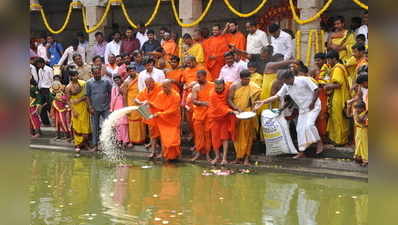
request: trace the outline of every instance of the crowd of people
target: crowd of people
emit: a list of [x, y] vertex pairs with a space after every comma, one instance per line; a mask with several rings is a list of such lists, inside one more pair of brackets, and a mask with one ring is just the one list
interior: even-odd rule
[[[335, 17], [332, 30], [325, 41], [327, 51], [314, 54], [314, 65], [306, 65], [301, 61], [294, 58], [294, 37], [291, 32], [284, 30], [277, 24], [272, 24], [264, 31], [254, 22], [245, 23], [247, 35], [241, 32], [236, 22], [232, 21], [223, 26], [213, 25], [210, 32], [207, 28], [196, 29], [192, 34], [186, 33], [179, 39], [177, 33], [161, 27], [159, 34], [141, 24], [137, 29], [127, 28], [123, 34], [116, 30], [107, 43], [102, 32], [95, 33], [96, 43], [90, 47], [81, 32], [66, 50], [52, 35], [36, 39], [31, 48], [30, 81], [30, 125], [33, 137], [40, 137], [40, 126], [56, 126], [58, 139], [65, 139], [74, 143], [76, 152], [82, 150], [99, 151], [98, 140], [102, 122], [112, 112], [127, 106], [148, 106], [154, 118], [146, 119], [137, 111], [133, 111], [118, 121], [116, 135], [120, 148], [130, 148], [143, 144], [152, 151], [151, 158], [178, 159], [181, 154], [182, 127], [184, 123], [188, 129], [186, 136], [193, 141], [193, 160], [204, 157], [213, 163], [226, 164], [230, 141], [234, 146], [235, 163], [249, 164], [253, 141], [264, 141], [260, 121], [261, 110], [278, 108], [296, 130], [299, 153], [296, 158], [306, 157], [305, 151], [312, 145], [316, 146], [316, 154], [321, 154], [326, 143], [338, 146], [355, 145], [355, 161], [365, 166], [368, 162], [367, 130], [368, 119], [367, 13], [365, 11], [361, 27], [354, 30], [346, 29], [344, 17]], [[237, 119], [236, 115], [243, 112], [255, 112], [259, 115], [245, 120]]]

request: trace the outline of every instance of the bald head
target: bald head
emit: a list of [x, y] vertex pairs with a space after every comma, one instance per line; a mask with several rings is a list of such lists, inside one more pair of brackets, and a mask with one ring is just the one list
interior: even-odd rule
[[148, 90], [152, 90], [154, 88], [155, 84], [155, 82], [153, 78], [151, 77], [149, 77], [145, 79], [145, 84]]
[[225, 83], [223, 79], [218, 79], [214, 81], [215, 86], [215, 90], [217, 94], [219, 94], [223, 93], [223, 92], [225, 88]]
[[166, 93], [168, 95], [171, 93], [172, 89], [172, 80], [168, 79], [166, 79], [162, 82], [162, 86], [164, 93]]
[[196, 66], [196, 58], [193, 56], [189, 55], [184, 57], [185, 66], [192, 68]]

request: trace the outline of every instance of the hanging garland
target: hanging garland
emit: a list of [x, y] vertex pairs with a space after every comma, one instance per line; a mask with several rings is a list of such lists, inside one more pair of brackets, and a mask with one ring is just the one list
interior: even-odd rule
[[70, 18], [74, 4], [77, 4], [73, 2], [72, 1], [69, 5], [68, 11], [66, 17], [64, 24], [62, 25], [60, 29], [56, 30], [53, 29], [49, 24], [43, 8], [40, 4], [31, 4], [31, 7], [35, 7], [40, 9], [40, 11], [41, 17], [45, 26], [48, 31], [54, 34], [58, 34], [64, 31], [69, 23], [70, 19]]
[[236, 15], [243, 18], [252, 16], [258, 12], [258, 11], [262, 9], [265, 4], [266, 4], [268, 0], [262, 0], [262, 2], [258, 5], [256, 9], [255, 8], [252, 12], [246, 13], [241, 13], [238, 11], [231, 5], [230, 0], [224, 0], [225, 3], [228, 9]]
[[[121, 5], [122, 11], [124, 15], [125, 18], [131, 27], [136, 28], [137, 28], [137, 26], [131, 19], [128, 14], [127, 10], [123, 1], [121, 1]], [[158, 13], [160, 6], [161, 0], [157, 0], [157, 1], [156, 5], [152, 14], [148, 20], [145, 24], [145, 26], [149, 26], [153, 21]]]
[[[119, 3], [125, 18], [131, 27], [136, 28], [137, 26], [129, 16], [125, 5], [123, 0], [108, 0], [104, 13], [97, 24], [90, 28], [88, 27], [87, 22], [87, 18], [86, 9], [83, 5], [82, 10], [82, 16], [83, 20], [84, 28], [87, 33], [91, 33], [95, 31], [102, 26], [111, 8], [111, 3], [115, 2]], [[42, 18], [44, 25], [48, 31], [54, 34], [58, 34], [64, 31], [69, 23], [72, 11], [74, 6], [81, 6], [81, 2], [71, 2], [69, 5], [68, 11], [64, 22], [60, 29], [56, 30], [52, 28], [49, 24], [43, 8], [40, 4], [32, 4], [29, 6], [40, 9], [41, 18]], [[293, 3], [293, 0], [289, 0], [290, 9], [293, 19], [299, 24], [304, 24], [312, 22], [318, 19], [330, 6], [333, 2], [333, 0], [328, 0], [322, 8], [312, 17], [308, 19], [303, 20], [299, 18], [297, 14], [296, 9]], [[172, 10], [175, 18], [178, 25], [182, 27], [192, 27], [198, 25], [204, 18], [207, 14], [214, 0], [209, 0], [206, 7], [201, 15], [193, 22], [189, 24], [184, 24], [180, 19], [176, 7], [175, 0], [171, 0]], [[236, 15], [243, 18], [252, 16], [264, 7], [268, 0], [263, 0], [252, 12], [246, 13], [242, 13], [238, 11], [231, 5], [230, 0], [223, 0], [229, 10]], [[158, 0], [155, 6], [153, 13], [145, 24], [147, 26], [151, 24], [156, 17], [159, 11], [161, 0]], [[368, 6], [363, 3], [359, 0], [351, 0], [356, 4], [362, 8], [368, 10]], [[278, 11], [283, 12], [285, 8], [279, 8]], [[323, 36], [322, 32], [320, 35]]]
[[297, 14], [296, 9], [293, 3], [293, 0], [289, 0], [290, 7], [292, 12], [293, 18], [298, 24], [304, 24], [312, 22], [316, 20], [329, 8], [333, 1], [334, 0], [328, 0], [328, 2], [324, 5], [322, 9], [316, 13], [313, 17], [309, 18], [310, 19], [301, 20]]
[[85, 29], [86, 33], [91, 33], [97, 30], [104, 23], [107, 16], [111, 7], [111, 3], [116, 2], [121, 2], [118, 0], [109, 0], [106, 6], [105, 11], [101, 18], [100, 18], [99, 22], [90, 29], [87, 23], [86, 11], [85, 7], [82, 7], [82, 13], [84, 29]]
[[311, 58], [312, 44], [313, 38], [313, 34], [314, 34], [313, 30], [310, 30], [308, 34], [308, 41], [307, 48], [306, 57], [305, 64], [308, 66], [310, 64]]
[[354, 4], [355, 3], [362, 8], [368, 10], [368, 6], [363, 3], [359, 0], [353, 0]]
[[299, 60], [301, 59], [301, 32], [299, 29], [296, 33], [295, 38], [296, 36], [296, 45], [295, 49], [296, 53], [296, 57], [295, 58]]
[[209, 1], [205, 9], [199, 18], [197, 19], [193, 22], [189, 24], [185, 24], [180, 20], [175, 4], [175, 0], [171, 0], [172, 8], [174, 16], [178, 25], [185, 28], [188, 27], [192, 27], [198, 25], [204, 18], [207, 14], [209, 9], [213, 2], [213, 0], [209, 0]]

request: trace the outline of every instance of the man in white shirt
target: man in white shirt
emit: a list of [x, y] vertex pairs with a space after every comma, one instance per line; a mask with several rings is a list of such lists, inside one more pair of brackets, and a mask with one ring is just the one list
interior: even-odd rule
[[316, 153], [319, 154], [323, 151], [323, 144], [315, 124], [317, 118], [321, 109], [321, 103], [318, 97], [318, 86], [309, 77], [299, 76], [295, 76], [293, 72], [287, 70], [280, 74], [280, 79], [284, 84], [280, 90], [273, 96], [261, 101], [257, 101], [255, 108], [260, 108], [264, 104], [268, 104], [285, 97], [288, 94], [299, 107], [299, 114], [296, 128], [299, 148], [300, 153], [294, 157], [299, 158], [305, 157], [304, 152], [310, 145], [316, 143], [317, 147]]
[[292, 37], [287, 33], [281, 30], [279, 25], [277, 24], [271, 24], [268, 29], [269, 29], [269, 33], [271, 34], [271, 44], [273, 47], [273, 53], [276, 54], [278, 53], [284, 55], [284, 60], [290, 59], [293, 55], [293, 46]]
[[108, 60], [109, 55], [111, 54], [116, 55], [114, 56], [120, 55], [121, 39], [120, 41], [121, 36], [120, 32], [117, 31], [113, 33], [113, 40], [107, 44], [104, 55], [105, 64], [107, 64], [109, 63]]
[[140, 41], [140, 49], [141, 49], [144, 43], [149, 40], [147, 36], [146, 31], [147, 31], [144, 23], [140, 23], [137, 28], [138, 30], [136, 34], [136, 38]]
[[247, 37], [246, 52], [249, 54], [255, 54], [259, 55], [261, 52], [261, 50], [264, 46], [265, 48], [268, 44], [268, 38], [265, 32], [257, 28], [257, 23], [255, 22], [247, 22], [246, 25], [246, 29], [249, 33]]
[[234, 61], [234, 53], [230, 51], [231, 52], [226, 52], [224, 55], [224, 59], [226, 63], [221, 69], [220, 74], [218, 78], [224, 80], [225, 83], [233, 83], [240, 80], [240, 72], [244, 69], [242, 65]]
[[362, 17], [362, 24], [358, 29], [356, 33], [356, 35], [362, 34], [365, 35], [366, 39], [365, 45], [366, 44], [367, 46], [368, 42], [368, 11], [365, 11]]
[[39, 91], [39, 93], [43, 100], [43, 107], [40, 115], [43, 125], [49, 126], [50, 124], [49, 118], [48, 115], [51, 105], [50, 92], [50, 87], [52, 86], [53, 80], [53, 69], [45, 64], [45, 62], [43, 58], [37, 58], [35, 62], [35, 66], [39, 69], [38, 72], [37, 80]]
[[163, 71], [158, 69], [154, 67], [155, 62], [154, 59], [146, 57], [143, 61], [143, 64], [145, 68], [145, 70], [141, 71], [138, 76], [138, 87], [139, 91], [141, 91], [145, 89], [145, 80], [150, 77], [152, 77], [155, 82], [163, 82], [164, 79], [165, 81], [165, 75]]
[[81, 55], [84, 64], [85, 62], [86, 64], [86, 52], [85, 48], [84, 48], [79, 45], [79, 41], [77, 39], [73, 39], [75, 40], [72, 40], [72, 45], [67, 48], [64, 52], [61, 58], [57, 64], [58, 65], [63, 65], [66, 59], [67, 59], [67, 64], [71, 64], [74, 62], [73, 59], [73, 55], [77, 54]]
[[45, 62], [46, 62], [50, 61], [48, 59], [48, 55], [46, 41], [46, 37], [44, 36], [45, 37], [40, 37], [39, 41], [39, 45], [37, 47], [37, 55], [45, 60]]

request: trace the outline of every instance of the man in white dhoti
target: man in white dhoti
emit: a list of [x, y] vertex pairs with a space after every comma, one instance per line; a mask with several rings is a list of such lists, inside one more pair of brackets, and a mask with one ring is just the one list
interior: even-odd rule
[[299, 115], [296, 129], [297, 133], [299, 149], [299, 154], [293, 158], [301, 158], [305, 157], [304, 151], [312, 144], [316, 143], [317, 147], [316, 154], [320, 154], [323, 150], [323, 144], [315, 124], [316, 120], [321, 109], [321, 103], [318, 97], [318, 86], [309, 77], [299, 76], [295, 76], [291, 71], [286, 71], [281, 74], [281, 80], [284, 84], [280, 90], [273, 96], [261, 101], [256, 102], [255, 108], [260, 108], [264, 104], [268, 104], [273, 102], [288, 95], [292, 98], [299, 108]]

